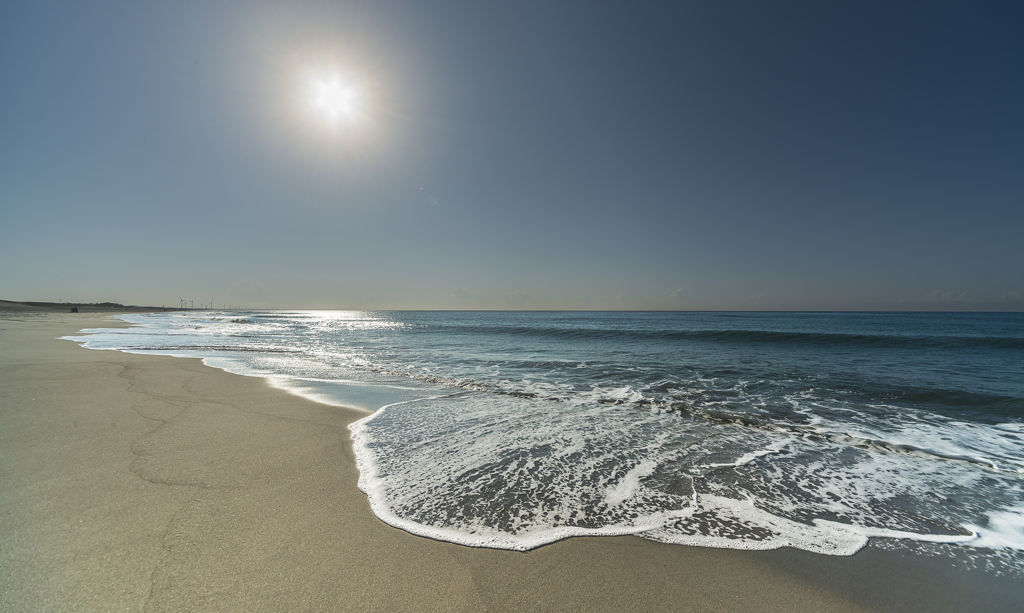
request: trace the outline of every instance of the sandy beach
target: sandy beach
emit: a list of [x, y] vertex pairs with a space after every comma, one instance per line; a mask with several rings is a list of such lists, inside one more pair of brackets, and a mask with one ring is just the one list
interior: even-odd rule
[[105, 313], [7, 312], [0, 315], [0, 611], [907, 611], [1015, 611], [1024, 595], [1024, 581], [951, 568], [949, 560], [867, 549], [851, 557], [829, 557], [788, 549], [758, 553], [664, 545], [633, 537], [569, 539], [525, 553], [469, 548], [414, 536], [378, 521], [360, 490], [347, 425], [366, 413], [319, 404], [275, 389], [261, 379], [242, 377], [207, 367], [198, 360], [88, 350], [56, 338], [85, 328], [122, 326]]

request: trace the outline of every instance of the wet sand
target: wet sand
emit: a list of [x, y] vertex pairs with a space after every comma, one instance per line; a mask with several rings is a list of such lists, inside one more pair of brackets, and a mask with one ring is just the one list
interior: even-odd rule
[[55, 338], [91, 327], [115, 327], [106, 313], [9, 312], [0, 315], [0, 610], [7, 611], [775, 611], [1013, 611], [1024, 601], [1024, 582], [950, 568], [949, 561], [867, 549], [847, 559], [790, 550], [748, 552], [663, 545], [635, 537], [573, 538], [524, 553], [468, 548], [413, 536], [377, 521], [356, 484], [358, 478], [346, 425], [365, 413], [318, 404], [273, 388], [261, 379], [238, 376], [204, 366], [199, 360], [92, 351]]

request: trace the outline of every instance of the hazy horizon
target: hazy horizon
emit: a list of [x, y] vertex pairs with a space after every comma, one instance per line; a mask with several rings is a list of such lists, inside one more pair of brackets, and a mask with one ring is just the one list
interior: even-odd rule
[[308, 308], [300, 308], [283, 306], [269, 307], [254, 307], [236, 304], [205, 304], [181, 307], [171, 304], [120, 303], [111, 301], [87, 302], [64, 301], [52, 302], [32, 300], [9, 300], [0, 298], [0, 302], [11, 302], [25, 304], [44, 304], [76, 306], [93, 306], [116, 305], [133, 308], [151, 308], [184, 311], [291, 311], [298, 312], [311, 311], [344, 312], [376, 311], [417, 312], [528, 312], [599, 313], [603, 312], [612, 313], [644, 312], [655, 313], [817, 313], [825, 314], [856, 313], [872, 314], [897, 313], [1017, 313], [1022, 311], [1018, 309], [999, 310], [995, 309], [981, 310], [959, 309], [876, 309], [854, 310], [844, 309], [824, 310], [782, 309], [778, 310], [764, 309], [519, 309], [483, 308], [479, 309], [459, 308], [393, 309], [334, 308], [330, 307]]
[[179, 299], [256, 308], [386, 310], [1024, 311], [1024, 113], [1024, 6], [1017, 3], [860, 3], [848, 6], [735, 2], [680, 6], [569, 2], [483, 5], [466, 2], [189, 2], [152, 5], [115, 0], [93, 3], [15, 3], [0, 8], [0, 159], [0, 294], [4, 299], [176, 306]]

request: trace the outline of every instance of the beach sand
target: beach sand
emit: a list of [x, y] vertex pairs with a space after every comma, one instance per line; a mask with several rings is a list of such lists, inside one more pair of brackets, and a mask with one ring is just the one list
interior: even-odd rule
[[1024, 597], [1022, 581], [951, 568], [948, 560], [866, 549], [849, 558], [821, 556], [794, 550], [750, 552], [663, 545], [635, 537], [572, 538], [525, 553], [469, 548], [412, 536], [377, 520], [358, 486], [347, 424], [365, 413], [318, 404], [273, 388], [261, 379], [237, 376], [205, 366], [198, 360], [88, 350], [55, 338], [87, 328], [120, 326], [101, 313], [8, 313], [0, 316], [0, 611], [1002, 611], [1017, 610]]

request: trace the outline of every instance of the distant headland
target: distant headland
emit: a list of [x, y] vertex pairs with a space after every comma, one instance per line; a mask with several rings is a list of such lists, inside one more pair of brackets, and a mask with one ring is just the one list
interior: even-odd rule
[[130, 305], [126, 306], [118, 303], [108, 302], [97, 303], [43, 302], [24, 302], [0, 300], [0, 313], [11, 312], [48, 312], [113, 313], [144, 312], [180, 311], [184, 309], [176, 308]]

